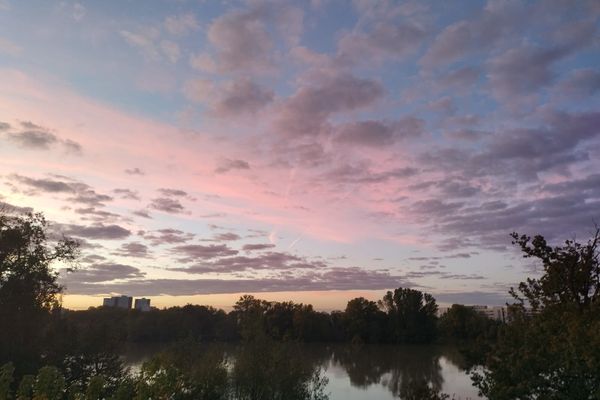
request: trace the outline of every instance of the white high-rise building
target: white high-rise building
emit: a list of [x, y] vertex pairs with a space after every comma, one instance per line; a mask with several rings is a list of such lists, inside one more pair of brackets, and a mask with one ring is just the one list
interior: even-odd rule
[[133, 300], [131, 296], [127, 296], [123, 295], [121, 296], [116, 296], [108, 298], [104, 298], [103, 301], [103, 306], [108, 307], [113, 307], [125, 309], [131, 309]]
[[146, 312], [151, 310], [150, 301], [150, 299], [144, 298], [138, 298], [140, 299], [135, 299], [135, 303], [134, 308], [143, 312]]

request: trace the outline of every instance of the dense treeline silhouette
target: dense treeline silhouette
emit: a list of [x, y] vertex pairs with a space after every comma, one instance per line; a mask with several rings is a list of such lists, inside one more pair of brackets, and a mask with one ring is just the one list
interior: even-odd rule
[[[97, 307], [82, 311], [63, 311], [61, 319], [62, 338], [92, 332], [96, 335], [107, 335], [95, 341], [130, 342], [171, 342], [186, 339], [209, 342], [239, 340], [249, 332], [259, 330], [272, 339], [282, 341], [323, 342], [396, 343], [430, 343], [437, 337], [438, 329], [435, 300], [431, 296], [415, 290], [400, 288], [386, 294], [380, 304], [363, 298], [351, 299], [344, 311], [324, 312], [315, 311], [312, 306], [290, 302], [270, 302], [247, 295], [242, 296], [229, 313], [207, 306], [189, 305], [145, 312], [107, 307]], [[489, 320], [477, 314], [471, 317], [480, 321], [478, 326], [487, 326]], [[443, 336], [452, 338], [455, 333], [449, 332]], [[80, 341], [76, 337], [71, 342]]]
[[[438, 335], [437, 310], [433, 297], [412, 289], [400, 288], [386, 294], [380, 304], [363, 298], [356, 298], [349, 301], [345, 310], [328, 313], [314, 310], [312, 306], [291, 302], [270, 302], [247, 295], [242, 296], [229, 313], [207, 306], [189, 305], [145, 312], [105, 307], [97, 307], [82, 311], [63, 311], [60, 329], [64, 330], [63, 337], [80, 332], [84, 333], [91, 331], [98, 335], [104, 332], [115, 342], [171, 342], [186, 339], [209, 342], [239, 340], [249, 332], [262, 331], [270, 338], [280, 341], [323, 342], [386, 343], [432, 343]], [[486, 325], [488, 319], [481, 317], [477, 326]], [[454, 333], [448, 332], [447, 337], [453, 337]]]

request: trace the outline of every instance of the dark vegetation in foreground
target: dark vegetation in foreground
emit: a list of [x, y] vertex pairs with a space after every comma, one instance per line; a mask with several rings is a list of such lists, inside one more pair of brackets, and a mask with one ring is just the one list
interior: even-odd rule
[[[412, 289], [400, 288], [388, 293], [378, 303], [362, 298], [350, 300], [344, 312], [323, 313], [313, 310], [312, 306], [287, 302], [268, 302], [249, 296], [242, 296], [230, 313], [204, 306], [187, 306], [146, 312], [99, 308], [69, 313], [60, 308], [59, 296], [63, 289], [57, 282], [57, 275], [51, 267], [53, 262], [75, 263], [78, 255], [76, 242], [66, 238], [50, 243], [46, 236], [47, 224], [41, 215], [20, 216], [0, 214], [0, 364], [5, 364], [0, 371], [0, 399], [255, 399], [321, 399], [327, 397], [324, 389], [326, 382], [319, 369], [300, 364], [294, 342], [317, 342], [388, 343], [392, 344], [449, 341], [460, 344], [471, 366], [481, 366], [473, 374], [474, 384], [490, 399], [600, 399], [600, 273], [598, 247], [599, 231], [585, 244], [567, 240], [562, 247], [549, 247], [541, 235], [534, 238], [513, 234], [514, 241], [526, 256], [540, 260], [543, 270], [540, 279], [529, 279], [511, 292], [517, 302], [510, 307], [511, 323], [503, 324], [490, 320], [467, 307], [455, 306], [441, 318], [436, 317], [437, 306], [433, 297]], [[126, 342], [178, 342], [189, 343], [227, 341], [241, 341], [242, 350], [231, 365], [223, 353], [198, 353], [191, 347], [168, 352], [146, 363], [138, 374], [127, 374], [119, 357], [121, 345]], [[430, 382], [420, 382], [397, 394], [406, 399], [444, 398]], [[527, 316], [525, 305], [532, 307], [535, 314]]]

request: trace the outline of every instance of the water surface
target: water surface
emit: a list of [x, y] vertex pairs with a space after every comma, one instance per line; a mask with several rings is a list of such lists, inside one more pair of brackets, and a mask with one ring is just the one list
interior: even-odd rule
[[[432, 387], [452, 396], [457, 400], [480, 399], [468, 376], [462, 368], [462, 359], [457, 350], [451, 347], [426, 345], [413, 346], [375, 345], [354, 346], [350, 345], [326, 345], [302, 344], [302, 360], [297, 361], [310, 363], [316, 368], [320, 368], [329, 381], [327, 388], [331, 400], [346, 400], [399, 399], [408, 386], [417, 382], [426, 382]], [[162, 349], [161, 346], [144, 345], [129, 347], [124, 356], [126, 363], [135, 369], [145, 360]], [[238, 347], [233, 345], [214, 345], [224, 348], [233, 360]]]

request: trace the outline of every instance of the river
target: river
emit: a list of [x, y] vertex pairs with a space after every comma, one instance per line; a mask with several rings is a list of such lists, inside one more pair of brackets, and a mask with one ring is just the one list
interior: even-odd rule
[[[454, 347], [426, 345], [395, 345], [366, 345], [360, 346], [303, 344], [302, 349], [303, 362], [308, 362], [320, 369], [328, 379], [327, 391], [330, 395], [330, 400], [347, 400], [398, 399], [406, 386], [412, 382], [427, 382], [430, 386], [447, 394], [455, 400], [481, 399], [477, 393], [477, 389], [472, 386], [470, 378], [461, 367], [462, 357]], [[161, 350], [161, 346], [130, 346], [124, 354], [125, 363], [134, 369], [138, 369], [142, 362]], [[226, 344], [227, 352], [235, 357], [236, 346]]]

